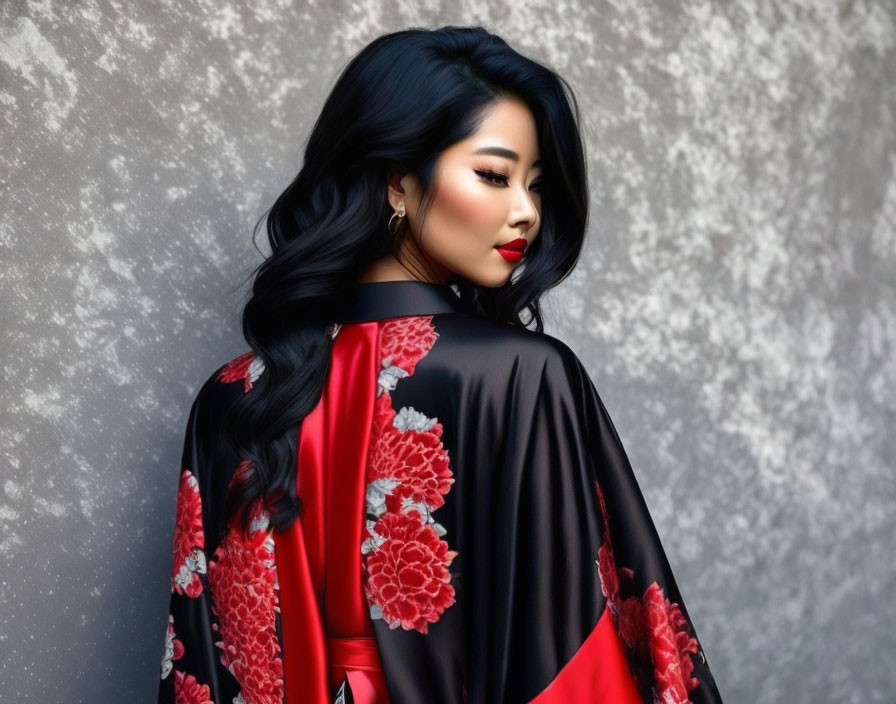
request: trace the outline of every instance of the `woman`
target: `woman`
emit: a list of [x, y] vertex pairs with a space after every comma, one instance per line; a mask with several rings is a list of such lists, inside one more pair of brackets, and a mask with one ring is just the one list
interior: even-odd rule
[[620, 440], [584, 366], [568, 346], [543, 332], [538, 298], [570, 273], [583, 246], [588, 193], [575, 99], [561, 78], [479, 27], [397, 31], [372, 41], [343, 71], [311, 133], [302, 170], [267, 214], [271, 255], [258, 269], [242, 321], [250, 351], [216, 369], [198, 393], [189, 416], [177, 504], [170, 610], [159, 701], [231, 703], [606, 702], [717, 702], [721, 700]]

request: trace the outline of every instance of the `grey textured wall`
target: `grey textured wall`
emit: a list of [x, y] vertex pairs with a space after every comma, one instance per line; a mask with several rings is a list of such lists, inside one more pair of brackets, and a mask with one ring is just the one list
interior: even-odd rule
[[402, 26], [481, 23], [567, 76], [582, 102], [593, 190], [590, 240], [578, 270], [549, 300], [549, 331], [570, 343], [585, 360], [625, 443], [726, 702], [892, 702], [896, 687], [893, 537], [896, 532], [896, 116], [896, 8], [892, 2], [768, 1], [527, 0], [377, 3], [196, 0], [7, 2], [0, 5], [0, 275], [3, 379], [0, 399], [0, 701], [23, 702], [153, 702], [167, 616], [169, 554], [182, 436], [192, 396], [213, 368], [244, 350], [238, 323], [243, 278], [260, 259], [250, 243], [251, 226], [299, 167], [302, 143], [337, 72], [369, 39]]

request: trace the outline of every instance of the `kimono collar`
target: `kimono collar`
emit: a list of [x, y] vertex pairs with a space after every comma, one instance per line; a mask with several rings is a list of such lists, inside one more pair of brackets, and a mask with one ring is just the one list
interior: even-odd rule
[[458, 298], [450, 286], [442, 284], [413, 280], [391, 280], [393, 281], [357, 282], [344, 299], [344, 306], [338, 321], [345, 323], [369, 321], [411, 315], [426, 315], [442, 313], [470, 313], [468, 306]]

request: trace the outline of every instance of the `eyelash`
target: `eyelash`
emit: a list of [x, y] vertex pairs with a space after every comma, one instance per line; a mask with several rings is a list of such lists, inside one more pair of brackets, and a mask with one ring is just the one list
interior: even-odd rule
[[[474, 170], [476, 174], [480, 176], [485, 181], [493, 185], [507, 185], [508, 175], [484, 169], [482, 170]], [[540, 181], [536, 181], [530, 187], [540, 192], [542, 183]]]

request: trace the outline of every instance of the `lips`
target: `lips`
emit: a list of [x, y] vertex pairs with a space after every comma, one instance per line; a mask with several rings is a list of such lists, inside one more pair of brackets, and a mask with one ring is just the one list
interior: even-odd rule
[[523, 255], [527, 245], [527, 240], [521, 237], [498, 246], [496, 248], [503, 258], [509, 261], [519, 261]]

